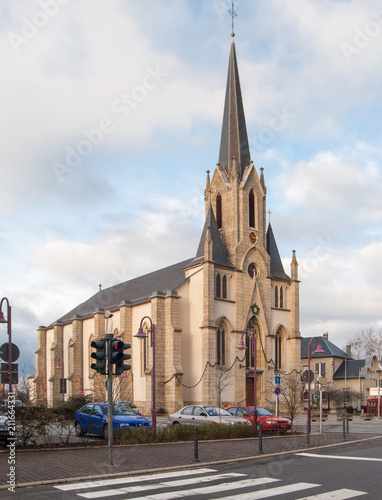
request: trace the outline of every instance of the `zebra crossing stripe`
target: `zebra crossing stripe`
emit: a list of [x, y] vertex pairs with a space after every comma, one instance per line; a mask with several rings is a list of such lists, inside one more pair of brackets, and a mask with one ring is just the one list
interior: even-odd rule
[[193, 485], [196, 483], [204, 483], [218, 480], [227, 479], [246, 476], [246, 474], [236, 473], [224, 473], [218, 474], [184, 479], [184, 478], [173, 481], [169, 481], [143, 485], [136, 485], [115, 489], [103, 490], [84, 493], [78, 493], [78, 496], [89, 499], [102, 498], [130, 493], [136, 493], [144, 491], [156, 490], [161, 488], [178, 487]]
[[[270, 478], [260, 478], [258, 479], [250, 479], [221, 484], [205, 487], [174, 491], [150, 495], [146, 495], [142, 497], [135, 497], [134, 500], [170, 500], [184, 497], [192, 495], [211, 494], [221, 493], [221, 492], [243, 488], [248, 488], [258, 486], [280, 480], [276, 479]], [[266, 498], [271, 498], [272, 492], [278, 490], [278, 492], [274, 495], [278, 495], [318, 486], [320, 485], [305, 483], [296, 483], [298, 484], [275, 488], [267, 489], [259, 491], [252, 491], [248, 493], [240, 494], [236, 493], [235, 495], [226, 497], [218, 497], [222, 500], [241, 500], [239, 499], [252, 500]]]
[[345, 500], [359, 496], [365, 495], [368, 493], [359, 491], [346, 489], [341, 489], [333, 491], [324, 493], [312, 496], [301, 498], [296, 500], [328, 500], [329, 497], [332, 500]]
[[179, 474], [179, 471], [175, 471], [160, 473], [140, 475], [138, 476], [128, 476], [111, 479], [88, 481], [55, 486], [56, 489], [67, 491], [80, 489], [100, 487], [131, 483], [141, 481], [147, 481], [158, 480], [176, 477], [180, 475], [185, 476], [203, 474], [217, 472], [216, 469], [204, 468], [190, 470], [188, 469], [182, 470]]

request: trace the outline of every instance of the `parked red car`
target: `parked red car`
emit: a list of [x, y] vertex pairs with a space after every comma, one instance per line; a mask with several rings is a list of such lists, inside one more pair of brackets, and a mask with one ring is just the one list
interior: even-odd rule
[[[285, 433], [291, 430], [291, 422], [288, 418], [282, 417], [277, 417], [273, 415], [267, 410], [263, 408], [257, 408], [257, 422], [262, 424], [263, 431], [270, 431], [274, 432]], [[254, 406], [232, 406], [224, 408], [232, 415], [248, 419], [253, 425], [254, 421]]]

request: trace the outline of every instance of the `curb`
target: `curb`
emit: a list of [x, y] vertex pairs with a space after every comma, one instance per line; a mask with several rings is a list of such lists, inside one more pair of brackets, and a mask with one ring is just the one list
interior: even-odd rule
[[[307, 449], [314, 450], [324, 449], [374, 440], [382, 438], [382, 436], [374, 436], [350, 441], [343, 441], [338, 443], [334, 443], [326, 445], [308, 447], [287, 451], [265, 454], [251, 456], [239, 458], [221, 460], [210, 462], [201, 462], [178, 466], [164, 467], [153, 469], [138, 470], [131, 472], [122, 472], [92, 476], [87, 476], [37, 481], [26, 483], [16, 484], [17, 488], [38, 486], [67, 483], [72, 482], [90, 481], [95, 480], [112, 478], [124, 476], [132, 476], [142, 474], [165, 471], [187, 469], [191, 467], [195, 468], [209, 466], [214, 466], [247, 461], [261, 459], [267, 459], [273, 457], [283, 456], [305, 452]], [[0, 485], [0, 490], [8, 489], [9, 485]]]

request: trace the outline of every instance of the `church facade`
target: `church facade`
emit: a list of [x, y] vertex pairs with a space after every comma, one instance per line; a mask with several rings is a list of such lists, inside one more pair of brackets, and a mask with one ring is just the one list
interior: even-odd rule
[[[105, 336], [105, 310], [114, 314], [107, 322], [108, 332], [131, 345], [131, 370], [114, 379], [115, 399], [134, 401], [143, 412], [150, 412], [151, 406], [153, 353], [150, 341], [150, 319], [143, 320], [143, 326], [149, 337], [143, 341], [135, 336], [143, 318], [149, 317], [155, 326], [156, 409], [170, 414], [188, 403], [215, 404], [254, 404], [254, 368], [256, 367], [257, 406], [272, 406], [275, 399], [272, 385], [276, 376], [285, 377], [294, 370], [300, 370], [299, 293], [298, 267], [295, 252], [292, 252], [290, 276], [285, 273], [271, 225], [266, 226], [266, 188], [263, 168], [258, 173], [251, 159], [234, 42], [232, 38], [218, 163], [212, 175], [208, 170], [205, 191], [205, 223], [195, 257], [98, 292], [92, 297], [47, 327], [39, 327], [35, 375], [30, 382], [34, 401], [52, 406], [57, 405], [72, 395], [89, 394], [97, 401], [106, 400], [105, 377], [91, 370], [91, 342]], [[242, 339], [247, 346], [245, 352], [236, 348]], [[253, 354], [252, 337], [256, 338], [256, 363]]]

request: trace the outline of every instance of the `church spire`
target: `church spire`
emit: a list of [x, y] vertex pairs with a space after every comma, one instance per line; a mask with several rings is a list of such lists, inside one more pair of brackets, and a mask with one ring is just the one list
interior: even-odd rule
[[229, 63], [225, 101], [219, 157], [219, 163], [226, 171], [229, 177], [231, 177], [232, 163], [233, 157], [236, 157], [236, 167], [240, 180], [245, 169], [250, 164], [250, 152], [243, 106], [235, 48], [233, 35], [232, 40]]

